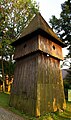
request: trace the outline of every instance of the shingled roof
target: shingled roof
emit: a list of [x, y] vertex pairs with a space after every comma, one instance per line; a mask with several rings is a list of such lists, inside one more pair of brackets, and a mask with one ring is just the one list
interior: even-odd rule
[[18, 40], [30, 34], [31, 34], [36, 31], [40, 29], [41, 30], [45, 32], [47, 34], [52, 37], [61, 44], [62, 47], [66, 47], [65, 46], [60, 39], [54, 32], [47, 23], [41, 15], [39, 12], [32, 20], [28, 26], [24, 29], [20, 36], [17, 40], [17, 41], [14, 42], [18, 42]]

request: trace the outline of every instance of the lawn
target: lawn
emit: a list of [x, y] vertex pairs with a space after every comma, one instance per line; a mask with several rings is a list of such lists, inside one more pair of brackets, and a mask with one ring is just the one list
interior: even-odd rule
[[5, 93], [2, 93], [1, 91], [0, 96], [0, 106], [5, 107], [9, 107], [9, 95]]
[[23, 117], [24, 119], [25, 120], [71, 120], [71, 102], [67, 102], [67, 107], [65, 111], [63, 112], [61, 112], [49, 113], [44, 116], [42, 116], [38, 118], [31, 117], [26, 115], [23, 113], [22, 113], [19, 111], [11, 107], [9, 107], [9, 96], [11, 95], [4, 93], [0, 93], [0, 106], [15, 113], [16, 114], [17, 114]]

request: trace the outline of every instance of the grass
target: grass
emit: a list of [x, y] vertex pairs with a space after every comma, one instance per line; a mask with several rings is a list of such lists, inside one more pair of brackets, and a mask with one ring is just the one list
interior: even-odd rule
[[9, 95], [5, 93], [2, 93], [1, 91], [0, 96], [0, 106], [5, 107], [9, 107], [8, 102], [9, 104]]
[[29, 115], [26, 115], [23, 113], [15, 109], [16, 108], [9, 107], [9, 96], [11, 95], [4, 93], [0, 93], [0, 106], [6, 109], [11, 111], [16, 114], [18, 114], [18, 115], [23, 117], [24, 119], [25, 120], [71, 120], [71, 102], [67, 102], [67, 107], [65, 111], [63, 112], [61, 112], [49, 113], [45, 115], [38, 118], [27, 116]]

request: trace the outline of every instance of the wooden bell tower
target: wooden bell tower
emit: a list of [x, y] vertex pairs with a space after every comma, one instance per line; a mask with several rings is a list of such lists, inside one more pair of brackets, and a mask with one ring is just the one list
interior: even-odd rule
[[10, 101], [10, 105], [27, 113], [31, 115], [38, 116], [43, 115], [44, 113], [57, 111], [59, 109], [65, 109], [66, 103], [65, 105], [64, 89], [63, 84], [62, 75], [60, 67], [60, 60], [63, 60], [62, 51], [62, 47], [64, 47], [64, 45], [60, 39], [58, 37], [52, 30], [40, 14], [39, 12], [33, 19], [30, 23], [27, 28], [24, 29], [19, 39], [12, 43], [13, 46], [15, 46], [15, 51], [14, 58], [16, 61], [16, 65], [14, 75], [14, 82], [13, 87], [11, 93]]

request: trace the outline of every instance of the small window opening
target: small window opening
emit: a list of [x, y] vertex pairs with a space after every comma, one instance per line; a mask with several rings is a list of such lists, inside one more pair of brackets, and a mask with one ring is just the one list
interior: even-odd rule
[[55, 51], [55, 46], [53, 44], [53, 48]]

